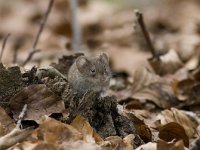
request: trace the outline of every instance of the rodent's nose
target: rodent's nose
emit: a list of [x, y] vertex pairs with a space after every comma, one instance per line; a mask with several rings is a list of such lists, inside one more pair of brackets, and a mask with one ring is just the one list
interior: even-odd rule
[[107, 83], [105, 84], [109, 83], [110, 79], [111, 78], [107, 77], [105, 78], [101, 78], [100, 81], [101, 85], [103, 82], [104, 84]]

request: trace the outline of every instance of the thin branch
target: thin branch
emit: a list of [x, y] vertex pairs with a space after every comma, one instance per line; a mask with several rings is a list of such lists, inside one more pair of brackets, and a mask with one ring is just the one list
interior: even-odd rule
[[43, 30], [46, 23], [46, 21], [51, 10], [54, 2], [54, 0], [50, 0], [48, 6], [48, 7], [43, 17], [43, 20], [41, 22], [40, 27], [38, 31], [35, 39], [33, 43], [33, 47], [31, 48], [36, 49], [37, 44], [39, 40], [41, 34]]
[[70, 4], [71, 18], [71, 25], [73, 37], [72, 38], [72, 46], [73, 50], [77, 50], [76, 51], [80, 50], [81, 45], [82, 41], [81, 30], [80, 25], [78, 21], [77, 11], [78, 5], [78, 0], [70, 0]]
[[9, 33], [3, 38], [2, 49], [1, 47], [0, 58], [0, 62], [1, 62], [3, 55], [6, 44], [7, 40], [10, 35]]
[[50, 0], [46, 11], [40, 24], [40, 27], [38, 31], [34, 40], [33, 45], [31, 51], [28, 56], [27, 58], [22, 65], [23, 66], [27, 64], [32, 58], [35, 53], [39, 52], [38, 48], [37, 50], [36, 47], [37, 45], [41, 34], [43, 30], [46, 23], [46, 21], [51, 10], [54, 2], [54, 0]]
[[38, 49], [34, 49], [36, 50], [31, 51], [29, 54], [27, 58], [22, 65], [23, 66], [25, 66], [32, 58], [34, 54], [40, 52], [40, 50]]
[[32, 127], [24, 129], [20, 129], [22, 119], [23, 119], [27, 110], [27, 104], [25, 104], [19, 116], [19, 119], [16, 126], [12, 131], [5, 135], [1, 137], [0, 138], [0, 149], [3, 150], [1, 149], [6, 149], [24, 140], [33, 132], [33, 128]]
[[19, 119], [17, 122], [16, 128], [20, 128], [22, 119], [23, 119], [27, 110], [27, 104], [25, 104], [20, 114], [18, 119]]
[[12, 131], [5, 135], [1, 137], [0, 138], [0, 150], [4, 150], [9, 148], [17, 143], [21, 142], [26, 139], [26, 138], [32, 134], [33, 130], [32, 128], [22, 129], [22, 130], [18, 128], [14, 128]]
[[135, 14], [137, 18], [137, 20], [140, 26], [145, 39], [149, 48], [153, 58], [157, 57], [156, 54], [155, 49], [152, 43], [148, 32], [146, 28], [146, 26], [143, 19], [143, 14], [137, 10], [135, 10]]

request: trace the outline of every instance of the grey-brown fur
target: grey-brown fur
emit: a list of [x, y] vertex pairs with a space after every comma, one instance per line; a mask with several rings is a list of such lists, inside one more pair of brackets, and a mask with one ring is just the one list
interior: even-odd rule
[[85, 94], [87, 92], [93, 91], [99, 93], [103, 92], [104, 91], [108, 88], [110, 79], [111, 77], [111, 70], [109, 66], [109, 61], [107, 55], [103, 53], [104, 54], [99, 55], [98, 57], [90, 58], [83, 56], [78, 57], [77, 59], [70, 68], [68, 74], [68, 81], [71, 89], [78, 94], [81, 95]]

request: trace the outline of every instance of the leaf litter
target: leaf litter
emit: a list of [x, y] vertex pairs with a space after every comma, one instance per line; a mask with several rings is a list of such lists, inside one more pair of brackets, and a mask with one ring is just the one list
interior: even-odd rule
[[[56, 1], [46, 1], [27, 2], [23, 0], [11, 3], [0, 0], [0, 18], [2, 22], [0, 26], [0, 38], [1, 42], [10, 32], [10, 36], [1, 48], [0, 79], [0, 144], [0, 149], [50, 149], [54, 150], [75, 149], [103, 149], [108, 150], [115, 149], [174, 150], [199, 149], [200, 121], [199, 66], [200, 57], [199, 48], [200, 43], [199, 34], [199, 25], [200, 21], [199, 14], [200, 3], [195, 0], [188, 1], [168, 0], [162, 3], [156, 1], [148, 7], [140, 2], [113, 2], [80, 0], [77, 6], [80, 24], [82, 29], [83, 47], [81, 51], [72, 50], [72, 43], [73, 31], [71, 27], [70, 1], [66, 2], [62, 0]], [[87, 93], [82, 97], [75, 95], [69, 87], [67, 79], [68, 70], [77, 58], [84, 55], [94, 56], [105, 51], [109, 56], [113, 76], [106, 96], [102, 97], [95, 93]], [[38, 31], [39, 22], [45, 14], [47, 18], [43, 23], [45, 28]], [[141, 11], [132, 11], [136, 7], [141, 7]], [[34, 35], [38, 43], [32, 45]], [[45, 10], [51, 10], [48, 14]], [[52, 2], [53, 7], [49, 4]]]

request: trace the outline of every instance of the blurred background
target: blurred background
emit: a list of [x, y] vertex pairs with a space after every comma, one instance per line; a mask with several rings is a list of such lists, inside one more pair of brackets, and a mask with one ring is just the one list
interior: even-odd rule
[[[112, 65], [115, 70], [125, 71], [131, 74], [139, 67], [148, 67], [147, 59], [151, 57], [148, 46], [147, 46], [142, 33], [136, 22], [136, 18], [134, 13], [134, 9], [138, 9], [143, 13], [145, 22], [150, 35], [151, 39], [156, 51], [163, 53], [171, 49], [175, 49], [182, 60], [184, 62], [194, 56], [199, 56], [200, 38], [200, 2], [196, 0], [135, 0], [78, 0], [77, 8], [70, 5], [73, 0], [55, 0], [44, 27], [36, 47], [41, 50], [33, 56], [32, 60], [26, 64], [25, 68], [30, 68], [35, 65], [38, 66], [45, 66], [57, 61], [62, 55], [68, 55], [77, 52], [83, 52], [87, 55], [94, 55], [101, 52], [105, 52], [109, 55]], [[2, 59], [3, 64], [9, 66], [16, 64], [22, 64], [29, 54], [40, 25], [42, 19], [48, 6], [49, 0], [0, 0], [0, 40], [1, 46], [4, 37], [9, 33], [11, 33], [6, 43], [5, 50]], [[79, 44], [76, 50], [73, 47], [73, 36], [78, 29], [78, 36]]]

